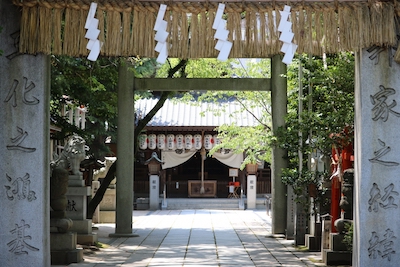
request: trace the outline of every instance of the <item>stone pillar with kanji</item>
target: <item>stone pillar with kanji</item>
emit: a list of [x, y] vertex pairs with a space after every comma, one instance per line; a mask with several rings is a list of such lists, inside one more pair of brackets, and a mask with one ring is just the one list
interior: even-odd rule
[[399, 140], [400, 122], [400, 66], [395, 60], [396, 49], [374, 46], [356, 53], [355, 108], [355, 131], [354, 206], [353, 266], [359, 267], [370, 266], [398, 266], [400, 261], [400, 225], [397, 221], [400, 216], [400, 181], [399, 177], [400, 167], [400, 144]]

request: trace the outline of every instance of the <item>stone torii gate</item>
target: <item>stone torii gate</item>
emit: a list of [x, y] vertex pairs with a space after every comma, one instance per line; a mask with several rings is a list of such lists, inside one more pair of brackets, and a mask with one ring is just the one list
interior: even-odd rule
[[[0, 93], [1, 155], [2, 161], [0, 168], [2, 174], [0, 199], [2, 214], [0, 223], [4, 229], [1, 233], [1, 251], [0, 262], [2, 266], [23, 266], [27, 261], [36, 266], [49, 266], [49, 203], [49, 161], [47, 149], [49, 137], [49, 60], [47, 55], [87, 56], [84, 25], [91, 1], [83, 0], [22, 0], [4, 1], [0, 3], [0, 25], [3, 29], [0, 38], [0, 47], [4, 52], [0, 59]], [[400, 50], [394, 51], [390, 47], [397, 47], [396, 29], [400, 7], [396, 1], [355, 0], [315, 1], [311, 0], [289, 1], [274, 0], [246, 1], [228, 0], [226, 6], [227, 28], [230, 32], [229, 39], [234, 44], [229, 57], [242, 58], [272, 58], [272, 70], [271, 87], [273, 106], [286, 98], [286, 83], [280, 74], [285, 73], [285, 66], [281, 62], [279, 34], [276, 28], [284, 5], [291, 5], [294, 38], [293, 42], [299, 46], [297, 52], [318, 55], [343, 51], [355, 51], [357, 55], [356, 112], [370, 112], [365, 108], [369, 95], [362, 92], [371, 89], [371, 96], [376, 96], [372, 90], [376, 82], [368, 80], [368, 72], [377, 70], [367, 63], [369, 51], [362, 50], [372, 46], [389, 48], [390, 58], [398, 62]], [[356, 124], [357, 138], [355, 196], [355, 243], [353, 257], [353, 266], [395, 266], [400, 260], [399, 246], [394, 239], [400, 235], [400, 228], [390, 224], [384, 229], [375, 229], [373, 225], [386, 225], [397, 213], [385, 213], [387, 209], [396, 209], [399, 204], [397, 196], [399, 183], [384, 176], [379, 182], [374, 177], [380, 175], [380, 169], [370, 167], [381, 160], [375, 157], [365, 158], [364, 149], [377, 137], [387, 154], [390, 150], [384, 142], [393, 139], [392, 135], [381, 137], [370, 134], [379, 126], [365, 122], [364, 113], [357, 113]], [[96, 16], [99, 20], [100, 40], [105, 43], [100, 53], [104, 56], [129, 56], [156, 57], [153, 27], [158, 9], [162, 1], [99, 0]], [[167, 12], [169, 56], [181, 58], [204, 58], [217, 56], [211, 27], [218, 2], [213, 0], [191, 2], [172, 0], [167, 3]], [[122, 132], [133, 133], [133, 90], [141, 81], [135, 81], [126, 70], [121, 69], [118, 91], [119, 128], [119, 143], [126, 143], [117, 150], [125, 155], [118, 166], [117, 226], [115, 236], [131, 235], [132, 204], [131, 187], [133, 172], [133, 140]], [[286, 199], [278, 204], [279, 195], [284, 195], [286, 190], [280, 181], [280, 170], [284, 165], [282, 158], [285, 152], [274, 148], [273, 159], [273, 233], [282, 233], [286, 214]], [[395, 77], [399, 73], [397, 64], [389, 71], [379, 70], [376, 77], [383, 82], [376, 85], [384, 91], [400, 86]], [[382, 211], [372, 204], [370, 213], [363, 208], [369, 200], [360, 193], [369, 191], [380, 201]], [[283, 124], [283, 119], [273, 116], [273, 129]], [[385, 161], [385, 167], [395, 168], [397, 160]], [[287, 105], [282, 105], [273, 112], [285, 114]], [[386, 244], [390, 247], [390, 254], [382, 256]], [[379, 58], [380, 50], [369, 57]], [[21, 186], [21, 191], [10, 189], [16, 185]], [[371, 152], [383, 153], [377, 146]], [[379, 190], [389, 195], [380, 198]], [[372, 217], [372, 212], [380, 212], [376, 217]], [[380, 116], [372, 118], [380, 123]], [[369, 83], [362, 80], [366, 76]], [[360, 230], [367, 231], [364, 236]], [[382, 59], [379, 64], [387, 63]]]
[[[134, 91], [148, 90], [153, 91], [186, 91], [190, 90], [251, 91], [255, 88], [259, 91], [271, 91], [272, 111], [272, 126], [275, 134], [279, 127], [284, 125], [284, 120], [287, 113], [287, 88], [285, 75], [286, 73], [286, 65], [282, 63], [282, 57], [279, 55], [274, 55], [271, 61], [271, 79], [267, 78], [231, 78], [218, 79], [200, 78], [192, 78], [188, 79], [184, 78], [175, 79], [155, 78], [141, 78], [135, 79], [126, 66], [121, 65], [119, 71], [120, 75], [119, 79], [118, 94], [118, 136], [117, 151], [123, 151], [123, 160], [118, 159], [117, 166], [117, 175], [121, 188], [119, 189], [117, 182], [117, 224], [118, 222], [118, 213], [125, 217], [119, 219], [125, 222], [131, 222], [130, 216], [132, 216], [131, 207], [129, 201], [120, 201], [121, 205], [118, 205], [118, 199], [131, 199], [132, 195], [129, 177], [133, 177], [133, 167], [131, 163], [134, 160], [125, 156], [130, 154], [131, 149], [130, 145], [133, 141], [132, 137], [134, 132], [133, 126], [125, 122], [134, 121], [132, 100]], [[272, 203], [273, 217], [273, 227], [272, 231], [275, 233], [284, 234], [286, 230], [287, 208], [286, 187], [281, 181], [281, 170], [287, 166], [285, 158], [285, 151], [277, 147], [273, 147], [272, 178], [272, 198], [276, 200]], [[116, 228], [116, 232], [122, 230], [122, 236], [132, 232], [131, 226], [124, 224], [125, 228]], [[124, 176], [118, 176], [120, 168], [123, 168]], [[131, 87], [131, 91], [126, 89]]]

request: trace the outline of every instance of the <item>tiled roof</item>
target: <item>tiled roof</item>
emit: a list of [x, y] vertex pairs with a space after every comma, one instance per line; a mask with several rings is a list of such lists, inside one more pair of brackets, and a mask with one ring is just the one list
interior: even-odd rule
[[[201, 127], [213, 126], [214, 127], [226, 124], [230, 124], [234, 123], [239, 126], [254, 126], [258, 124], [257, 120], [247, 111], [241, 111], [241, 105], [237, 102], [211, 103], [196, 102], [192, 104], [179, 102], [170, 100], [167, 100], [164, 105], [147, 125], [148, 126], [154, 126], [158, 127], [163, 126], [175, 127], [179, 126], [192, 127], [196, 126]], [[138, 119], [142, 119], [151, 109], [157, 103], [158, 99], [142, 99], [135, 102], [135, 111]], [[210, 111], [218, 108], [223, 106], [226, 112], [220, 112], [220, 114], [216, 114]], [[260, 107], [257, 109], [251, 111], [259, 117], [262, 111]]]

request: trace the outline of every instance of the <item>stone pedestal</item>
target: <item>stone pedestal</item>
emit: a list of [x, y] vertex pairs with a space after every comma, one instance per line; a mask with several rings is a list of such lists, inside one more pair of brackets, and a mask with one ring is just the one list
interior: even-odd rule
[[312, 223], [314, 224], [313, 231], [308, 234], [305, 235], [305, 245], [309, 250], [310, 251], [321, 251], [321, 227], [322, 227], [321, 223]]
[[114, 189], [108, 188], [105, 193], [103, 199], [100, 203], [100, 210], [99, 215], [100, 219], [99, 223], [115, 223], [116, 207], [116, 189]]
[[159, 198], [159, 176], [157, 175], [150, 175], [149, 180], [150, 185], [149, 200], [149, 206], [150, 210], [158, 210], [160, 201]]
[[325, 249], [322, 254], [322, 259], [325, 264], [329, 266], [340, 265], [351, 265], [352, 263], [352, 252], [348, 251], [344, 243], [342, 242], [344, 237], [344, 234], [336, 233], [331, 233], [330, 236], [330, 240], [329, 249]]
[[256, 175], [248, 175], [247, 178], [247, 209], [256, 209], [256, 196], [257, 190], [256, 184], [257, 186], [257, 180]]
[[67, 197], [68, 203], [65, 216], [73, 220], [73, 225], [70, 231], [77, 233], [77, 242], [80, 244], [94, 244], [97, 240], [97, 234], [92, 232], [92, 220], [86, 219], [87, 211], [87, 197], [91, 195], [91, 188], [87, 186], [84, 186], [84, 181], [81, 175], [69, 175], [69, 185], [68, 190], [66, 195]]
[[69, 232], [67, 233], [51, 233], [50, 236], [51, 258], [51, 265], [63, 265], [73, 263], [78, 263], [83, 261], [83, 252], [82, 248], [76, 248], [77, 240], [77, 234], [74, 232]]
[[[354, 175], [353, 169], [347, 169], [344, 173], [343, 177], [342, 186], [342, 197], [340, 206], [342, 210], [342, 218], [335, 220], [334, 224], [336, 229], [338, 233], [330, 233], [328, 243], [329, 241], [329, 246], [325, 245], [322, 251], [322, 258], [323, 262], [327, 265], [352, 265], [352, 254], [343, 242], [348, 226], [352, 224], [352, 216], [351, 211], [353, 202], [351, 201], [352, 197], [352, 193], [353, 173]], [[326, 231], [324, 234], [327, 235]], [[326, 241], [324, 240], [324, 241], [326, 245]]]
[[[348, 220], [339, 219], [335, 221], [335, 227], [338, 233], [329, 233], [329, 241], [328, 239], [329, 244], [326, 246], [326, 240], [322, 240], [325, 242], [324, 247], [322, 250], [322, 260], [325, 264], [329, 266], [338, 265], [352, 265], [352, 253], [348, 249], [346, 245], [343, 241], [345, 236], [345, 226], [346, 224], [350, 225], [352, 221]], [[329, 222], [328, 219], [325, 223]]]

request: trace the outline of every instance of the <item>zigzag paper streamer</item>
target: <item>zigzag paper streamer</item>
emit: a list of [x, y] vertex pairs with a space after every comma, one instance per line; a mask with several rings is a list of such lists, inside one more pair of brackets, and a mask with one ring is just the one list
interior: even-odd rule
[[228, 59], [232, 46], [232, 42], [227, 41], [228, 36], [229, 32], [226, 28], [226, 21], [222, 17], [225, 8], [225, 4], [219, 4], [218, 7], [215, 18], [212, 28], [216, 30], [216, 31], [213, 38], [218, 40], [215, 47], [216, 50], [220, 51], [220, 52], [217, 59], [221, 61], [225, 61]]
[[167, 23], [168, 22], [163, 19], [164, 18], [167, 6], [161, 3], [154, 28], [156, 32], [155, 37], [155, 41], [156, 39], [157, 43], [155, 47], [155, 51], [159, 53], [159, 54], [156, 61], [161, 64], [165, 63], [166, 60], [168, 56], [168, 45], [167, 40], [169, 33], [166, 31], [167, 27]]
[[86, 47], [90, 52], [87, 58], [87, 59], [92, 61], [96, 61], [100, 53], [100, 50], [103, 44], [102, 42], [101, 42], [97, 39], [100, 33], [100, 29], [99, 31], [98, 26], [99, 22], [98, 19], [94, 18], [96, 11], [97, 7], [97, 3], [92, 2], [89, 11], [85, 25], [85, 29], [87, 29], [86, 33], [85, 38], [89, 39], [88, 43]]
[[283, 44], [280, 51], [284, 53], [285, 54], [282, 60], [282, 62], [288, 65], [292, 62], [293, 58], [298, 46], [296, 44], [292, 43], [293, 37], [294, 39], [294, 34], [291, 29], [292, 25], [292, 23], [288, 21], [290, 14], [290, 6], [285, 5], [283, 11], [280, 11], [281, 17], [280, 23], [279, 24], [278, 29], [281, 33], [279, 40], [283, 42]]

